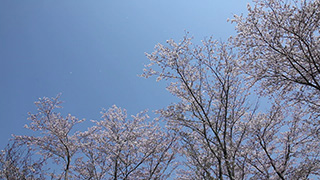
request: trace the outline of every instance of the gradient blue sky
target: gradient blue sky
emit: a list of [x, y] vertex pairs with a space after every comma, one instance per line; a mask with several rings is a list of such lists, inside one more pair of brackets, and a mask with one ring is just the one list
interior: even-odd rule
[[142, 73], [143, 65], [148, 63], [148, 59], [144, 56], [144, 52], [152, 52], [155, 44], [162, 43], [171, 38], [178, 40], [182, 38], [186, 30], [195, 37], [195, 42], [199, 43], [202, 38], [210, 36], [223, 40], [234, 34], [234, 26], [227, 22], [227, 18], [232, 18], [233, 14], [246, 13], [246, 5], [250, 0], [117, 0], [7, 0], [0, 0], [0, 139], [0, 150], [4, 147], [12, 134], [25, 134], [30, 132], [22, 127], [27, 123], [27, 112], [37, 112], [33, 102], [44, 96], [52, 97], [61, 92], [64, 103], [63, 114], [71, 113], [79, 118], [92, 119], [99, 119], [101, 109], [110, 107], [114, 104], [127, 109], [129, 114], [135, 114], [144, 109], [155, 110], [166, 106], [175, 100], [165, 89], [166, 82], [156, 83], [155, 79], [146, 79], [136, 76]]

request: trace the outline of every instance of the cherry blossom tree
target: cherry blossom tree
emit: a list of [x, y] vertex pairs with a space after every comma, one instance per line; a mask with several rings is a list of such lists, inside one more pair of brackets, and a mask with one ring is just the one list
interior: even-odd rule
[[28, 148], [23, 144], [21, 144], [17, 141], [11, 140], [8, 144], [5, 149], [1, 151], [0, 158], [0, 178], [3, 179], [18, 180], [25, 179], [23, 180], [41, 179], [45, 179], [44, 176], [45, 169], [43, 168], [44, 163], [43, 159], [35, 158], [33, 153], [30, 148]]
[[250, 129], [251, 138], [247, 142], [246, 151], [248, 154], [248, 166], [250, 177], [254, 179], [291, 179], [295, 180], [302, 179], [318, 179], [320, 174], [320, 159], [319, 152], [320, 154], [319, 144], [320, 146], [319, 136], [315, 129], [319, 129], [319, 125], [315, 125], [306, 114], [307, 111], [301, 106], [291, 106], [285, 107], [283, 104], [276, 101], [267, 112], [258, 114], [252, 122]]
[[314, 115], [319, 113], [320, 81], [320, 0], [293, 0], [289, 1], [281, 0], [256, 0], [254, 6], [248, 5], [248, 14], [246, 17], [242, 16], [237, 16], [231, 21], [236, 23], [237, 36], [234, 39], [234, 44], [238, 47], [239, 62], [242, 66], [245, 72], [249, 74], [254, 82], [258, 82], [261, 86], [260, 91], [265, 94], [278, 93], [278, 98], [281, 97], [294, 103], [301, 102], [307, 104]]
[[70, 172], [72, 164], [73, 157], [78, 150], [77, 139], [77, 135], [73, 132], [73, 127], [77, 124], [83, 122], [84, 120], [80, 120], [73, 116], [69, 115], [64, 118], [60, 113], [55, 112], [56, 108], [60, 108], [61, 101], [59, 100], [60, 94], [56, 97], [51, 99], [46, 97], [40, 99], [35, 103], [38, 108], [38, 112], [35, 114], [29, 113], [29, 120], [31, 121], [30, 125], [25, 125], [26, 128], [38, 133], [39, 136], [31, 136], [25, 135], [19, 136], [15, 136], [15, 139], [19, 141], [27, 144], [34, 152], [38, 152], [44, 160], [52, 160], [58, 165], [63, 168], [61, 173], [55, 172], [50, 174], [51, 178], [60, 179], [69, 179], [71, 176]]
[[168, 45], [158, 44], [155, 48], [155, 52], [146, 55], [151, 61], [142, 76], [147, 77], [156, 76], [158, 80], [166, 80], [170, 82], [167, 88], [171, 93], [179, 98], [180, 102], [173, 104], [162, 110], [158, 111], [171, 127], [181, 136], [183, 147], [180, 152], [186, 158], [185, 169], [181, 169], [180, 179], [300, 179], [319, 178], [320, 163], [319, 150], [319, 121], [315, 121], [307, 106], [300, 103], [285, 103], [283, 94], [271, 94], [269, 99], [271, 106], [268, 110], [259, 112], [258, 106], [252, 106], [247, 102], [255, 97], [248, 95], [258, 87], [252, 86], [248, 80], [252, 76], [243, 71], [243, 65], [233, 53], [233, 45], [228, 43], [220, 43], [211, 39], [204, 40], [200, 46], [193, 45], [191, 38], [187, 36], [177, 43], [172, 40], [167, 41]]
[[201, 46], [193, 46], [191, 39], [186, 36], [178, 43], [172, 40], [167, 41], [168, 46], [158, 44], [155, 48], [155, 52], [147, 55], [151, 62], [145, 70], [144, 77], [157, 76], [157, 80], [163, 79], [171, 82], [167, 88], [171, 93], [179, 98], [180, 102], [171, 105], [167, 108], [159, 111], [162, 116], [167, 119], [170, 126], [177, 131], [182, 138], [183, 150], [180, 151], [187, 159], [185, 166], [190, 170], [182, 170], [180, 179], [245, 179], [247, 176], [247, 153], [245, 146], [248, 139], [248, 132], [250, 123], [253, 119], [255, 108], [251, 108], [248, 99], [249, 93], [245, 86], [244, 78], [236, 66], [234, 55], [228, 43], [221, 43], [210, 38], [203, 41]]
[[300, 179], [319, 178], [319, 98], [320, 93], [319, 89], [320, 65], [319, 53], [320, 41], [320, 0], [311, 1], [307, 0], [299, 1], [267, 0], [259, 0], [252, 6], [248, 5], [248, 13], [247, 17], [237, 16], [231, 21], [236, 23], [237, 34], [233, 40], [238, 52], [238, 66], [251, 78], [251, 82], [259, 85], [258, 90], [261, 95], [267, 95], [276, 100], [271, 109], [258, 117], [254, 122], [252, 145], [255, 155], [250, 155], [250, 163], [257, 171], [253, 177], [260, 179]]
[[81, 179], [165, 179], [169, 178], [171, 174], [176, 167], [174, 161], [176, 157], [177, 140], [177, 136], [171, 136], [168, 132], [163, 130], [156, 121], [149, 121], [149, 116], [144, 111], [129, 119], [125, 110], [114, 106], [107, 111], [102, 111], [102, 121], [93, 121], [96, 125], [92, 127], [87, 131], [80, 134], [81, 147], [86, 158], [82, 157], [78, 159], [76, 166]]

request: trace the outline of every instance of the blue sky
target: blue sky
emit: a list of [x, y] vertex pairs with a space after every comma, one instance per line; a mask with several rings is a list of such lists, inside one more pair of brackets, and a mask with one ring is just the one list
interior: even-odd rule
[[155, 44], [162, 43], [171, 38], [178, 40], [182, 38], [186, 30], [195, 37], [195, 43], [199, 43], [202, 38], [210, 36], [223, 40], [234, 34], [234, 25], [226, 22], [227, 18], [232, 18], [233, 14], [246, 13], [246, 6], [249, 0], [150, 0], [59, 0], [55, 1], [45, 0], [0, 0], [0, 124], [0, 147], [3, 148], [12, 134], [25, 134], [30, 132], [22, 127], [27, 123], [27, 112], [37, 112], [33, 102], [44, 96], [52, 97], [61, 92], [64, 103], [62, 111], [63, 114], [71, 113], [79, 118], [92, 119], [99, 119], [101, 109], [110, 107], [114, 104], [127, 109], [129, 114], [135, 114], [144, 109], [155, 110], [166, 106], [175, 100], [165, 89], [165, 82], [158, 83], [153, 79], [145, 79], [137, 76], [142, 73], [143, 65], [148, 63], [148, 59], [144, 56], [144, 52], [152, 52]]

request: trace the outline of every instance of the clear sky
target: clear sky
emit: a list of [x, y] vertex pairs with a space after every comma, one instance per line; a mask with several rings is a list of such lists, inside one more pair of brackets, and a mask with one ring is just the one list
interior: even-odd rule
[[101, 109], [110, 107], [114, 104], [128, 110], [128, 114], [135, 114], [144, 109], [155, 110], [166, 106], [176, 100], [165, 89], [165, 83], [158, 83], [153, 79], [146, 79], [138, 77], [148, 60], [143, 52], [152, 52], [155, 44], [162, 43], [171, 38], [178, 40], [182, 38], [186, 30], [195, 37], [195, 43], [200, 43], [200, 39], [211, 35], [217, 39], [225, 39], [235, 33], [234, 26], [226, 21], [235, 14], [246, 13], [246, 6], [249, 0], [93, 0], [0, 0], [0, 148], [4, 147], [12, 134], [25, 135], [30, 130], [26, 130], [22, 127], [27, 123], [27, 112], [37, 112], [33, 102], [44, 96], [52, 97], [61, 92], [64, 103], [62, 111], [63, 115], [70, 113], [81, 119], [99, 119]]

